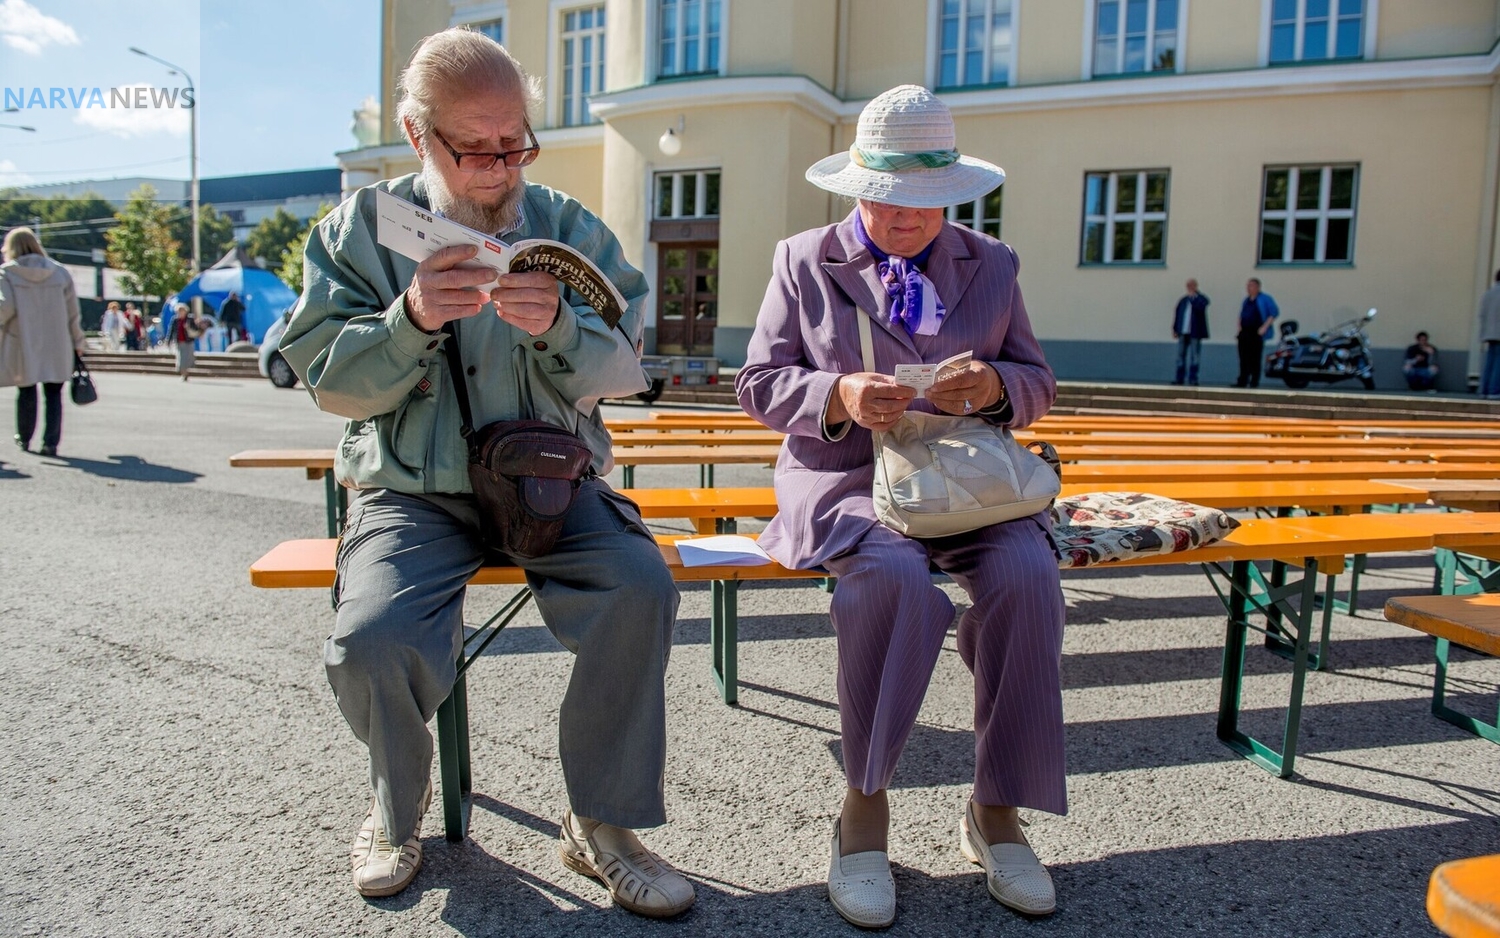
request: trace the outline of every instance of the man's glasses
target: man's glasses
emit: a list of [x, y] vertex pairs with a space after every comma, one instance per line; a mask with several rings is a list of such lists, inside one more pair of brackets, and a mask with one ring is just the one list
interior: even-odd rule
[[457, 151], [434, 127], [433, 134], [450, 154], [459, 170], [468, 173], [478, 173], [487, 171], [493, 168], [497, 162], [503, 162], [507, 168], [518, 168], [526, 166], [535, 161], [541, 149], [533, 131], [527, 122], [526, 131], [530, 146], [524, 148], [495, 153], [463, 152]]

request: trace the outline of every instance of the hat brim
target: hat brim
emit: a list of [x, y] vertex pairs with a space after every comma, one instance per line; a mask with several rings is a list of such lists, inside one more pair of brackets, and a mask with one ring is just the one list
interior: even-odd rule
[[847, 151], [823, 158], [808, 169], [805, 176], [808, 181], [822, 189], [853, 198], [912, 208], [941, 208], [978, 199], [1002, 184], [1005, 179], [1004, 170], [992, 163], [962, 155], [957, 162], [941, 168], [904, 170], [897, 172], [878, 171], [855, 165]]

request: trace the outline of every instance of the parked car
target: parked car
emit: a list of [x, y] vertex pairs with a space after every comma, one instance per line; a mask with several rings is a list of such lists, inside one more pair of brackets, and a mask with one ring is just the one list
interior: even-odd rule
[[259, 347], [259, 370], [262, 376], [267, 378], [278, 388], [293, 388], [298, 382], [298, 377], [278, 350], [280, 339], [286, 328], [291, 316], [291, 309], [287, 311], [269, 327]]

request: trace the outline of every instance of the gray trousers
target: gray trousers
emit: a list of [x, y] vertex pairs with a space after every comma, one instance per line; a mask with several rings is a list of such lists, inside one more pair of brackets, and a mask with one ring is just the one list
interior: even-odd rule
[[[473, 499], [454, 496], [419, 496], [381, 490], [361, 494], [351, 508], [337, 558], [338, 619], [325, 648], [325, 669], [345, 719], [370, 751], [370, 781], [391, 842], [401, 844], [416, 829], [421, 798], [430, 778], [434, 742], [426, 726], [451, 689], [462, 644], [465, 586], [483, 560]], [[597, 479], [584, 482], [553, 553], [521, 562], [545, 625], [576, 658], [559, 717], [559, 753], [571, 807], [576, 814], [631, 829], [664, 824], [665, 714], [664, 677], [679, 600], [675, 584], [634, 504]]]

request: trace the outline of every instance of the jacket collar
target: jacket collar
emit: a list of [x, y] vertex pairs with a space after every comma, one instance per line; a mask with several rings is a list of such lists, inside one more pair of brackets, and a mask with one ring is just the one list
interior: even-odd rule
[[[877, 261], [856, 235], [854, 221], [856, 209], [834, 227], [832, 237], [828, 240], [826, 256], [821, 266], [856, 306], [871, 314], [872, 320], [912, 351], [917, 352], [914, 341], [901, 326], [891, 324], [886, 313], [889, 301], [876, 269]], [[938, 235], [925, 273], [952, 316], [977, 271], [978, 262], [971, 254], [965, 241], [952, 225], [945, 222]]]

